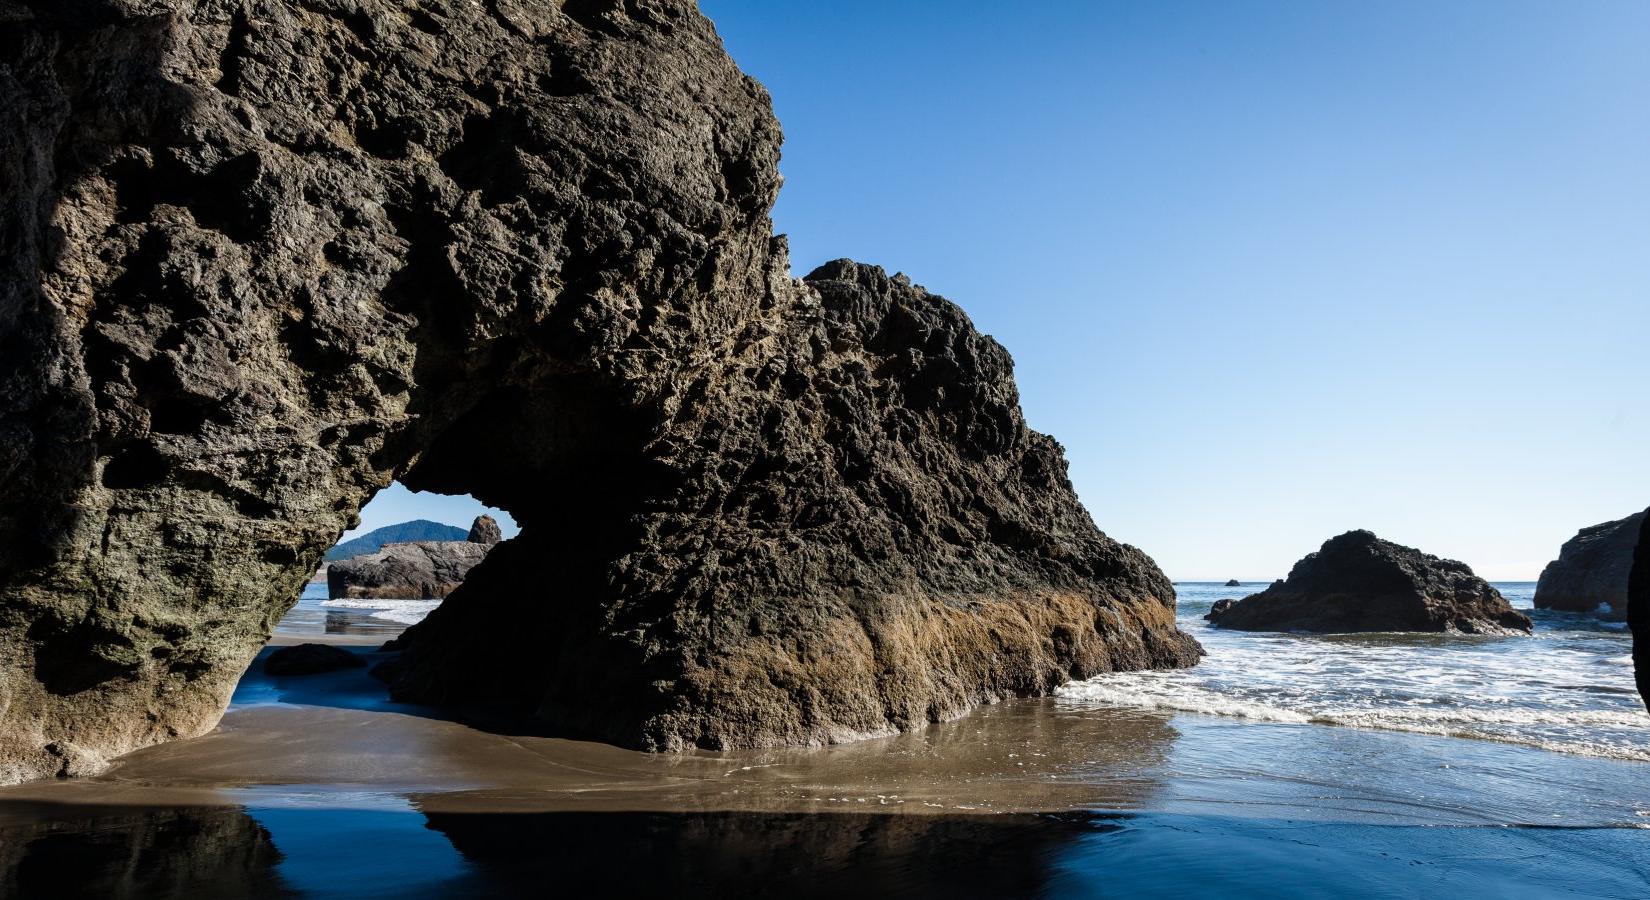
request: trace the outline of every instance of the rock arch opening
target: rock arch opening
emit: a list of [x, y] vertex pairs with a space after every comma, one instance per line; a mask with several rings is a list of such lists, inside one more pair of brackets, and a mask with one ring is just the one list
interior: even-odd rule
[[9, 91], [0, 92], [0, 167], [17, 187], [5, 229], [0, 368], [0, 535], [33, 535], [0, 552], [0, 781], [93, 771], [119, 752], [210, 730], [239, 676], [338, 535], [386, 484], [472, 496], [513, 513], [521, 529], [403, 641], [390, 690], [410, 700], [498, 705], [534, 722], [650, 750], [818, 744], [898, 731], [1095, 672], [1194, 663], [1200, 648], [1174, 627], [1172, 586], [1147, 556], [1099, 533], [1071, 490], [1059, 444], [1023, 424], [1009, 356], [951, 303], [876, 267], [838, 260], [797, 281], [767, 213], [777, 193], [779, 132], [764, 90], [735, 67], [691, 2], [443, 6], [436, 37], [392, 3], [256, 3], [92, 0], [7, 23]]

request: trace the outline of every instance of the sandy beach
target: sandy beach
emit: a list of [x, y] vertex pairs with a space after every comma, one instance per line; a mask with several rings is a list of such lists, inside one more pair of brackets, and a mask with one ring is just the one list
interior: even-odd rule
[[[0, 885], [40, 888], [29, 861], [62, 844], [108, 872], [92, 880], [107, 897], [215, 885], [235, 895], [423, 896], [454, 890], [530, 894], [547, 879], [572, 888], [653, 892], [686, 883], [690, 897], [757, 885], [821, 897], [874, 872], [917, 896], [956, 896], [972, 884], [1002, 894], [1088, 892], [1120, 880], [1139, 891], [1181, 867], [1165, 884], [1227, 884], [1239, 894], [1311, 895], [1316, 879], [1356, 865], [1372, 897], [1501, 884], [1513, 893], [1539, 884], [1588, 896], [1633, 896], [1650, 870], [1650, 784], [1644, 764], [1564, 755], [1481, 741], [1127, 709], [1053, 698], [1008, 702], [916, 733], [815, 750], [658, 755], [576, 740], [486, 730], [390, 701], [364, 668], [299, 678], [269, 678], [255, 662], [220, 727], [207, 736], [139, 751], [95, 778], [0, 789]], [[368, 658], [379, 657], [377, 635], [343, 634], [330, 639]], [[156, 876], [132, 867], [134, 853], [173, 859]], [[56, 869], [84, 886], [86, 871]], [[271, 646], [314, 636], [287, 633]]]
[[[1650, 784], [1646, 763], [1552, 752], [1499, 742], [1119, 706], [1077, 692], [988, 706], [964, 718], [898, 736], [818, 749], [652, 754], [456, 719], [436, 709], [393, 703], [365, 667], [306, 677], [270, 678], [261, 661], [278, 647], [308, 641], [343, 646], [372, 664], [401, 625], [369, 609], [328, 607], [313, 593], [286, 620], [241, 681], [222, 725], [206, 736], [134, 752], [97, 777], [0, 788], [0, 887], [22, 896], [197, 894], [270, 897], [312, 893], [345, 896], [536, 895], [548, 884], [596, 893], [714, 895], [781, 891], [794, 896], [835, 896], [866, 880], [911, 896], [1095, 895], [1118, 887], [1153, 896], [1193, 896], [1211, 884], [1237, 896], [1312, 896], [1323, 884], [1359, 875], [1343, 896], [1413, 896], [1451, 890], [1512, 896], [1639, 896], [1650, 886]], [[77, 865], [44, 865], [68, 853]]]

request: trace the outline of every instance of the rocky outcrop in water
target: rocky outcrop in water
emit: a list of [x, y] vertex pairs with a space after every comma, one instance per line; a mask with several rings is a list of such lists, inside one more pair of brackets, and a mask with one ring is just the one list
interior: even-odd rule
[[1241, 582], [1235, 579], [1231, 579], [1226, 582], [1224, 586], [1229, 587], [1236, 587], [1241, 586]]
[[1496, 588], [1474, 575], [1467, 565], [1382, 540], [1369, 531], [1353, 531], [1334, 537], [1295, 564], [1288, 577], [1262, 591], [1211, 612], [1208, 618], [1219, 627], [1250, 631], [1361, 632], [1453, 632], [1469, 634], [1530, 634], [1531, 619], [1513, 609]]
[[1650, 509], [1643, 514], [1630, 573], [1626, 617], [1633, 639], [1633, 656], [1637, 686], [1642, 699], [1650, 711]]
[[486, 558], [488, 551], [500, 540], [498, 524], [490, 517], [477, 517], [465, 541], [423, 541], [387, 544], [377, 552], [330, 564], [326, 569], [329, 598], [406, 599], [443, 599], [460, 585], [473, 568]]
[[1641, 512], [1622, 519], [1585, 528], [1563, 544], [1558, 558], [1547, 565], [1541, 573], [1534, 598], [1535, 607], [1596, 614], [1619, 620], [1626, 615], [1628, 578], [1645, 513]]
[[304, 676], [366, 666], [365, 660], [345, 648], [326, 644], [304, 643], [277, 649], [265, 659], [263, 668], [266, 674], [277, 677]]
[[1175, 628], [1172, 586], [1147, 556], [1100, 534], [1074, 496], [1058, 444], [1024, 425], [1007, 354], [951, 304], [877, 268], [839, 261], [797, 283], [767, 214], [778, 190], [779, 131], [763, 89], [733, 66], [708, 22], [685, 0], [412, 5], [381, 0], [80, 0], [0, 11], [0, 169], [7, 187], [0, 246], [0, 781], [94, 771], [114, 754], [211, 729], [242, 673], [324, 554], [375, 492], [398, 478], [412, 489], [467, 494], [509, 511], [521, 526], [406, 643], [394, 691], [418, 699], [507, 704], [544, 723], [647, 749], [823, 743], [908, 728], [1099, 671], [1194, 663], [1200, 648]]

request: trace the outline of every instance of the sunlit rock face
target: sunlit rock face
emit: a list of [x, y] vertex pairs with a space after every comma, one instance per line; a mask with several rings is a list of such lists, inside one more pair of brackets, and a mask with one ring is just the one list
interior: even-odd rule
[[1199, 648], [1173, 626], [1172, 587], [1147, 557], [1100, 534], [1072, 494], [1058, 444], [1024, 426], [1006, 352], [949, 303], [875, 267], [833, 262], [798, 283], [767, 216], [778, 189], [779, 131], [763, 89], [732, 65], [708, 21], [689, 2], [425, 4], [384, 0], [85, 0], [0, 10], [0, 170], [7, 186], [0, 248], [0, 781], [94, 771], [114, 754], [211, 729], [239, 676], [325, 552], [374, 492], [398, 478], [414, 489], [470, 494], [513, 513], [522, 534], [498, 546], [436, 615], [410, 635], [390, 679], [398, 696], [457, 703], [501, 701], [544, 723], [646, 748], [821, 743], [900, 729], [1101, 670], [1192, 664]]

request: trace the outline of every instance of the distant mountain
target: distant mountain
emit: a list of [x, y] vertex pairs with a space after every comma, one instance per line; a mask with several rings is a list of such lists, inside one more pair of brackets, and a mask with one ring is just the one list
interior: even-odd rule
[[378, 528], [353, 539], [339, 543], [325, 554], [324, 560], [330, 562], [376, 552], [386, 544], [416, 541], [465, 541], [469, 534], [468, 529], [421, 519]]

